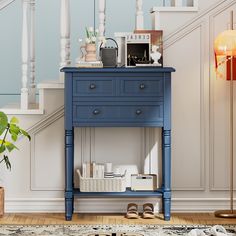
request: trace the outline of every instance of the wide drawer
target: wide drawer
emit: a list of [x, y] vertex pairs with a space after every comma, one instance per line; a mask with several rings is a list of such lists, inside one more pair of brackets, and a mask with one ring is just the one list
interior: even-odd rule
[[110, 78], [104, 78], [96, 77], [96, 79], [92, 80], [88, 78], [84, 77], [80, 78], [74, 78], [73, 81], [73, 95], [76, 96], [111, 96], [115, 95], [115, 85], [114, 80], [113, 80]]
[[95, 104], [81, 103], [73, 103], [73, 122], [77, 124], [79, 123], [86, 126], [86, 122], [90, 126], [93, 122], [97, 124], [100, 122], [106, 124], [105, 126], [111, 126], [108, 124], [120, 123], [118, 124], [127, 123], [138, 123], [149, 124], [156, 123], [160, 124], [163, 120], [163, 103], [155, 104], [156, 105], [148, 104], [125, 104], [120, 105], [118, 104], [112, 105], [114, 104], [107, 105], [99, 104], [93, 105]]
[[126, 78], [128, 79], [123, 79], [122, 78], [120, 92], [121, 90], [121, 95], [128, 96], [147, 96], [154, 97], [152, 96], [159, 97], [163, 96], [163, 78], [155, 78], [151, 79], [147, 78], [148, 79], [142, 78]]

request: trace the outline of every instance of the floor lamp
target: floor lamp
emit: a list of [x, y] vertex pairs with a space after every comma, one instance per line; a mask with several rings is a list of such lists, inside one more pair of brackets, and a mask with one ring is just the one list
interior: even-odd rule
[[234, 190], [233, 191], [234, 183], [234, 167], [233, 169], [234, 161], [234, 157], [233, 159], [234, 152], [233, 141], [234, 143], [233, 131], [234, 127], [233, 126], [233, 97], [234, 93], [233, 88], [233, 80], [236, 80], [236, 71], [234, 71], [236, 60], [235, 61], [236, 55], [236, 31], [233, 26], [233, 10], [231, 14], [230, 30], [225, 31], [219, 34], [216, 39], [214, 45], [216, 65], [217, 76], [224, 77], [219, 71], [219, 67], [224, 65], [227, 71], [226, 77], [230, 84], [230, 210], [224, 210], [216, 211], [215, 214], [216, 217], [231, 218], [236, 218], [236, 210], [234, 210], [233, 202]]

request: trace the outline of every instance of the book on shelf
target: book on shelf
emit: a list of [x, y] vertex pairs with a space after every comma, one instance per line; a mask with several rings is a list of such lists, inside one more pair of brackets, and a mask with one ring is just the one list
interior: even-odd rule
[[92, 162], [84, 162], [86, 163], [82, 163], [82, 177], [85, 178], [104, 178], [104, 164]]
[[85, 61], [77, 61], [76, 63], [76, 67], [81, 68], [103, 68], [103, 63], [100, 61], [87, 62]]

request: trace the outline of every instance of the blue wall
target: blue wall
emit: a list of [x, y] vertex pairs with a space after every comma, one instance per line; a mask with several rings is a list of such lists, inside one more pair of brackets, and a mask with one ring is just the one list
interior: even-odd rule
[[[20, 93], [21, 83], [21, 41], [22, 19], [22, 9], [21, 0], [16, 0], [15, 2], [0, 12], [0, 97], [0, 106], [9, 102], [17, 101], [16, 96]], [[36, 0], [36, 81], [55, 80], [59, 78], [60, 45], [60, 0]], [[72, 64], [74, 64], [76, 58], [79, 54], [79, 47], [78, 38], [84, 38], [85, 34], [84, 30], [86, 26], [93, 26], [94, 22], [94, 0], [71, 0], [71, 54]], [[132, 31], [135, 26], [135, 0], [107, 0], [107, 4], [106, 35], [113, 37], [114, 32], [123, 32]], [[151, 28], [151, 20], [149, 11], [152, 6], [156, 6], [160, 4], [161, 0], [143, 0], [144, 4], [145, 20], [145, 28]], [[95, 16], [96, 26], [98, 26], [98, 17], [97, 10], [98, 0], [95, 0], [96, 4], [96, 12]]]

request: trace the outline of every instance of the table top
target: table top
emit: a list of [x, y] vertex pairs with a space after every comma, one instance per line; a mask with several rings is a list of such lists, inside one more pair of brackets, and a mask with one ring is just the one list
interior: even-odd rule
[[87, 72], [94, 73], [105, 72], [110, 73], [108, 72], [117, 73], [136, 73], [134, 72], [143, 73], [141, 72], [145, 73], [149, 72], [150, 73], [168, 73], [175, 72], [175, 69], [171, 67], [131, 67], [127, 68], [125, 67], [107, 68], [87, 68], [69, 67], [65, 67], [60, 70], [62, 72], [76, 72], [89, 73]]

